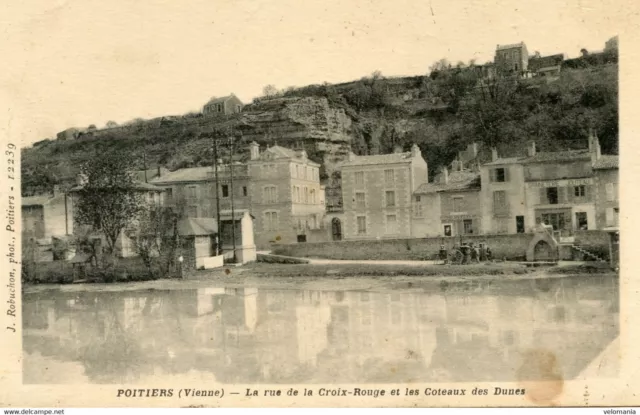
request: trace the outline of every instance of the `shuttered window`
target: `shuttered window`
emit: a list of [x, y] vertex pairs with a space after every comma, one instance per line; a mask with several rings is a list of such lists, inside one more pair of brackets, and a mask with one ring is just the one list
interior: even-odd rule
[[607, 201], [614, 201], [615, 199], [615, 190], [614, 183], [607, 183], [606, 186], [606, 197]]

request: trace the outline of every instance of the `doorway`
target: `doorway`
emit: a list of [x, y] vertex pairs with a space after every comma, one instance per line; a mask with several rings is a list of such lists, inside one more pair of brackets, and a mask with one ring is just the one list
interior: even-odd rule
[[332, 240], [334, 241], [338, 241], [342, 240], [342, 235], [341, 222], [339, 218], [333, 218], [331, 223], [332, 225]]
[[585, 212], [577, 212], [575, 213], [576, 223], [576, 229], [579, 230], [588, 230], [587, 213]]
[[524, 216], [516, 216], [516, 232], [519, 233], [524, 233], [525, 231], [525, 225]]

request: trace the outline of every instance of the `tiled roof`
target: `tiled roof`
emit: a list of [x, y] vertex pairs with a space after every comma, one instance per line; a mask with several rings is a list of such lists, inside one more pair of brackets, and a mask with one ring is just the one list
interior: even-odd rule
[[566, 150], [568, 151], [550, 152], [539, 152], [531, 157], [527, 157], [522, 160], [522, 163], [533, 163], [556, 162], [586, 160], [590, 159], [590, 155], [589, 150]]
[[592, 165], [593, 169], [619, 169], [619, 159], [617, 155], [603, 155]]
[[296, 157], [296, 153], [292, 150], [281, 146], [275, 145], [273, 146], [268, 148], [261, 154], [267, 153], [271, 153], [278, 158], [294, 158]]
[[[150, 183], [141, 182], [141, 181], [134, 180], [132, 184], [132, 188], [135, 190], [146, 191], [152, 191], [161, 192], [164, 190], [163, 189]], [[80, 185], [76, 186], [69, 190], [69, 192], [76, 192], [82, 189], [84, 187]]]
[[221, 103], [225, 102], [234, 96], [233, 94], [226, 96], [217, 98], [213, 98], [208, 101], [206, 105]]
[[484, 164], [485, 165], [496, 165], [511, 164], [515, 164], [519, 163], [524, 159], [521, 157], [511, 157], [507, 158], [499, 158], [494, 161], [489, 162]]
[[373, 165], [380, 164], [409, 163], [412, 159], [411, 152], [404, 152], [402, 153], [394, 153], [378, 155], [360, 156], [356, 156], [354, 160], [347, 161], [341, 165], [344, 167], [351, 166]]
[[23, 207], [32, 206], [42, 206], [48, 203], [52, 198], [51, 196], [45, 196], [38, 196], [22, 197], [21, 200], [21, 204]]
[[150, 182], [156, 184], [178, 182], [201, 181], [212, 179], [213, 169], [210, 165], [205, 167], [196, 167], [179, 169], [165, 174], [155, 178]]
[[439, 183], [441, 182], [427, 183], [422, 185], [414, 192], [417, 194], [423, 194], [441, 192], [466, 190], [471, 189], [480, 189], [480, 176], [477, 172], [463, 171], [458, 172], [453, 172], [449, 173], [449, 178], [448, 183]]
[[[135, 180], [142, 182], [144, 182], [145, 178], [145, 170], [137, 170], [131, 172]], [[158, 169], [156, 168], [151, 168], [153, 169], [148, 169], [146, 170], [147, 174], [147, 180], [151, 180], [152, 179], [158, 177]], [[160, 170], [160, 174], [163, 175], [169, 172], [169, 170], [161, 166]]]
[[179, 235], [184, 236], [203, 236], [215, 234], [217, 233], [217, 223], [215, 219], [211, 218], [186, 218], [179, 221], [177, 225]]

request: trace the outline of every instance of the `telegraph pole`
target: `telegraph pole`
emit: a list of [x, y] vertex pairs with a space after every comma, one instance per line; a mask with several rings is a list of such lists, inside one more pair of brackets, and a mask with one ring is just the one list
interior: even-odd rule
[[219, 186], [219, 176], [218, 172], [219, 168], [218, 161], [218, 137], [215, 131], [212, 134], [212, 148], [213, 160], [212, 164], [214, 171], [215, 190], [216, 210], [216, 216], [218, 232], [218, 243], [216, 248], [218, 256], [221, 252], [222, 240], [222, 233], [221, 220], [220, 209]]
[[235, 231], [236, 225], [235, 215], [234, 200], [234, 186], [233, 181], [234, 177], [233, 168], [233, 155], [235, 154], [236, 142], [236, 138], [230, 133], [229, 138], [230, 153], [229, 158], [230, 184], [231, 204], [232, 228], [232, 233], [233, 255], [233, 262], [236, 263], [236, 235]]

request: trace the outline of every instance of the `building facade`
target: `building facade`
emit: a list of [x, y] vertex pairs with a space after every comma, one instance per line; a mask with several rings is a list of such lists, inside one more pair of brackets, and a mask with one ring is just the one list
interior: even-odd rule
[[528, 71], [528, 67], [529, 57], [526, 45], [522, 42], [517, 44], [503, 45], [497, 45], [494, 61], [496, 67], [496, 71], [501, 74], [511, 74], [524, 73]]
[[53, 190], [53, 195], [47, 195], [24, 197], [21, 200], [22, 226], [22, 238], [39, 240], [48, 244], [51, 243], [53, 237], [65, 236], [73, 233], [73, 228], [72, 205], [71, 201], [64, 192], [60, 192], [57, 186]]
[[596, 208], [595, 220], [597, 229], [602, 229], [615, 228], [619, 227], [619, 182], [618, 157], [610, 155], [599, 155], [594, 161], [593, 165], [595, 186], [595, 210]]
[[451, 173], [445, 168], [439, 178], [432, 183], [423, 184], [414, 192], [412, 236], [421, 237], [472, 235], [480, 234], [483, 230], [482, 225], [483, 214], [480, 201], [480, 172], [467, 170], [452, 171]]
[[310, 160], [304, 150], [293, 150], [278, 146], [269, 147], [261, 153], [257, 143], [251, 143], [250, 154], [251, 158], [247, 164], [250, 178], [249, 191], [252, 196], [250, 210], [255, 219], [256, 246], [261, 247], [268, 246], [271, 242], [283, 243], [306, 242], [314, 239], [322, 231], [325, 209], [324, 185], [321, 187], [319, 173], [320, 165]]
[[218, 98], [213, 98], [203, 106], [203, 114], [206, 116], [222, 116], [235, 114], [241, 112], [243, 107], [243, 103], [233, 94], [224, 97]]
[[421, 184], [428, 183], [428, 168], [418, 146], [414, 144], [409, 152], [397, 152], [391, 154], [364, 156], [357, 156], [351, 153], [348, 160], [341, 165], [343, 205], [344, 213], [342, 217], [344, 222], [340, 225], [343, 239], [369, 239], [406, 237], [411, 235], [413, 194]]

